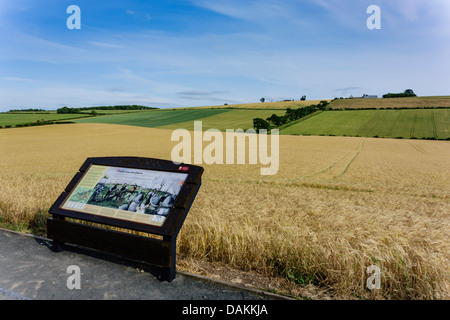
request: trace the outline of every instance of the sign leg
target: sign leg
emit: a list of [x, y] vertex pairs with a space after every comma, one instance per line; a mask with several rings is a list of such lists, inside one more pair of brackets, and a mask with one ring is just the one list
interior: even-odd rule
[[[51, 250], [55, 252], [60, 252], [64, 251], [64, 242], [53, 239], [52, 242], [52, 246]], [[65, 221], [65, 217], [63, 216], [57, 215], [53, 215], [53, 219], [60, 221]], [[52, 226], [51, 224], [47, 223], [47, 234], [51, 234], [51, 230]], [[50, 227], [50, 231], [49, 229]]]
[[162, 267], [161, 273], [159, 279], [162, 281], [166, 281], [171, 282], [176, 276], [176, 237], [173, 238], [169, 237], [164, 237], [163, 240], [169, 242], [169, 244], [170, 266], [166, 267]]

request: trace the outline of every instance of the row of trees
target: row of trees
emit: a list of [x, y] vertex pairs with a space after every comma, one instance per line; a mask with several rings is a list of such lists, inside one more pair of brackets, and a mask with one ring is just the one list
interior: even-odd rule
[[311, 105], [306, 107], [302, 107], [295, 109], [287, 108], [285, 115], [281, 116], [274, 114], [267, 118], [266, 119], [258, 118], [253, 119], [253, 126], [255, 130], [265, 129], [268, 130], [279, 127], [293, 121], [300, 119], [317, 111], [321, 110], [325, 110], [329, 103], [326, 101], [322, 101], [316, 105]]
[[60, 114], [84, 113], [86, 112], [84, 111], [106, 110], [140, 110], [155, 109], [159, 109], [155, 107], [149, 107], [137, 105], [118, 105], [116, 106], [100, 106], [92, 107], [72, 108], [64, 107], [57, 109], [57, 113]]
[[401, 93], [390, 93], [383, 95], [383, 98], [391, 98], [408, 97], [415, 97], [417, 96], [412, 89], [408, 89]]

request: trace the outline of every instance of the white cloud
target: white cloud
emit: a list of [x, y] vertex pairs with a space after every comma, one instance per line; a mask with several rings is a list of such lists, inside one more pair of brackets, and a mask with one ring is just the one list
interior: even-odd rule
[[89, 57], [89, 51], [83, 48], [72, 45], [65, 44], [19, 31], [13, 30], [4, 35], [2, 35], [1, 41], [2, 49], [0, 52], [0, 61], [10, 59], [41, 63], [49, 63], [53, 64], [57, 63], [86, 61]]
[[301, 7], [297, 2], [290, 0], [286, 1], [272, 0], [258, 1], [260, 0], [193, 0], [193, 3], [198, 6], [215, 12], [227, 16], [255, 23], [261, 25], [265, 25], [272, 26], [274, 23], [278, 24], [278, 28], [285, 26], [296, 26], [297, 30], [298, 31], [311, 26], [310, 22], [300, 9]]
[[202, 90], [192, 90], [188, 91], [178, 92], [177, 94], [180, 99], [187, 100], [203, 101], [205, 104], [209, 104], [212, 102], [216, 102], [220, 104], [226, 103], [233, 104], [241, 103], [246, 102], [240, 99], [230, 98], [229, 93], [231, 92], [227, 91], [215, 90], [210, 91]]
[[27, 78], [15, 77], [3, 77], [2, 80], [7, 81], [19, 82], [30, 83], [35, 83], [36, 81], [37, 80]]
[[126, 46], [117, 44], [111, 43], [101, 42], [95, 41], [89, 41], [87, 42], [95, 46], [106, 48], [126, 48], [124, 47]]
[[415, 30], [420, 29], [427, 29], [435, 25], [449, 26], [450, 6], [450, 1], [434, 0], [425, 1], [421, 0], [380, 0], [376, 1], [368, 0], [307, 0], [312, 4], [318, 6], [327, 11], [333, 16], [341, 22], [351, 24], [356, 21], [358, 16], [365, 16], [365, 9], [369, 6], [375, 4], [381, 8], [383, 26], [400, 27], [411, 28]]
[[33, 106], [49, 109], [55, 109], [62, 106], [79, 107], [102, 105], [135, 104], [139, 104], [151, 106], [177, 106], [177, 103], [170, 98], [163, 95], [149, 93], [135, 92], [113, 91], [105, 88], [81, 85], [77, 83], [72, 84], [42, 83], [41, 86], [31, 87], [27, 89], [27, 94], [23, 95], [23, 90], [11, 88], [0, 92], [2, 96], [0, 108], [3, 109]]

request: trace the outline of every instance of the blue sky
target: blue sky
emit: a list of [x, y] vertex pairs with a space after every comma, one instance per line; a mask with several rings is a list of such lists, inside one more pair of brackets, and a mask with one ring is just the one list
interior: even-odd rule
[[[299, 98], [304, 95], [309, 99], [329, 99], [342, 96], [399, 92], [411, 88], [419, 95], [450, 95], [450, 1], [438, 0], [302, 0], [176, 0], [156, 1], [14, 0], [0, 0], [0, 112], [15, 108], [35, 108], [54, 109], [64, 106], [76, 107], [102, 105], [135, 104], [162, 107], [181, 107], [256, 102], [263, 96], [267, 101]], [[65, 24], [70, 15], [65, 11], [72, 4], [81, 8], [81, 30], [69, 30]], [[381, 30], [368, 30], [366, 22], [370, 15], [366, 11], [371, 4], [381, 8]]]

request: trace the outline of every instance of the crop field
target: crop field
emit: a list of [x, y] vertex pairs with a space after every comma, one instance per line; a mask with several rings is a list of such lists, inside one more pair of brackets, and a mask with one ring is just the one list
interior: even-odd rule
[[117, 124], [147, 127], [152, 127], [172, 130], [181, 128], [191, 130], [193, 130], [194, 120], [201, 120], [203, 125], [204, 130], [213, 128], [223, 131], [227, 129], [241, 129], [246, 130], [253, 127], [253, 119], [257, 117], [269, 118], [272, 114], [284, 115], [285, 110], [267, 110], [237, 109], [201, 109], [191, 108], [186, 110], [169, 110], [147, 111], [142, 111], [138, 113], [133, 113], [117, 115], [95, 117], [77, 120], [74, 122], [83, 123], [100, 123]]
[[403, 109], [401, 110], [361, 110], [327, 111], [323, 112], [315, 116], [287, 127], [281, 131], [281, 134], [298, 135], [324, 135], [347, 136], [379, 137], [392, 138], [443, 139], [450, 139], [450, 109], [419, 109], [409, 110]]
[[[91, 109], [87, 110], [81, 110], [80, 113], [88, 114], [90, 115], [92, 111], [94, 111], [101, 115], [113, 115], [131, 113], [145, 112], [150, 111], [148, 110], [132, 110], [134, 109], [129, 110], [125, 109], [113, 110]], [[151, 111], [153, 111], [153, 110], [149, 110]]]
[[[320, 103], [321, 100], [308, 100], [302, 101], [296, 100], [298, 101], [286, 101], [272, 102], [268, 102], [260, 103], [262, 102], [254, 103], [239, 104], [229, 105], [216, 106], [198, 107], [194, 107], [195, 109], [212, 108], [216, 109], [217, 108], [230, 109], [228, 108], [239, 109], [261, 109], [272, 110], [281, 109], [286, 110], [284, 109], [290, 108], [294, 109]], [[330, 101], [330, 100], [323, 99], [323, 100]]]
[[55, 121], [86, 117], [86, 115], [78, 114], [58, 114], [55, 112], [50, 113], [0, 113], [0, 126], [13, 125], [22, 124], [45, 120], [48, 121], [48, 120]]
[[378, 109], [383, 108], [421, 108], [444, 107], [450, 107], [450, 96], [432, 96], [428, 97], [418, 97], [396, 98], [365, 99], [340, 99], [333, 101], [330, 107], [334, 109], [345, 109], [374, 108]]
[[155, 110], [113, 115], [108, 115], [77, 120], [78, 123], [94, 123], [117, 124], [152, 128], [166, 125], [170, 125], [182, 122], [197, 120], [206, 117], [230, 111], [225, 109], [221, 110], [211, 109], [191, 109], [187, 110]]
[[[251, 274], [267, 276], [272, 281], [283, 279], [290, 284], [275, 290], [305, 297], [303, 290], [312, 286], [338, 297], [377, 299], [450, 299], [449, 249], [450, 175], [450, 141], [437, 141], [334, 137], [287, 136], [280, 136], [280, 170], [275, 176], [260, 176], [260, 165], [206, 165], [201, 188], [177, 240], [179, 263], [183, 270], [203, 273], [199, 263], [219, 263]], [[171, 130], [104, 124], [83, 123], [0, 130], [0, 226], [44, 235], [47, 211], [87, 157], [106, 156], [138, 156], [170, 159], [171, 150], [176, 143], [170, 140]], [[372, 265], [380, 266], [382, 289], [371, 291], [366, 288], [367, 268]]]
[[[223, 131], [227, 129], [241, 129], [245, 130], [253, 128], [253, 119], [257, 117], [265, 119], [274, 114], [281, 116], [285, 114], [285, 110], [256, 110], [234, 109], [226, 112], [202, 118], [202, 124], [203, 130], [216, 129]], [[189, 130], [193, 130], [194, 122], [192, 121], [186, 121], [184, 122], [176, 123], [169, 125], [158, 127], [162, 129], [174, 129], [183, 128]]]

